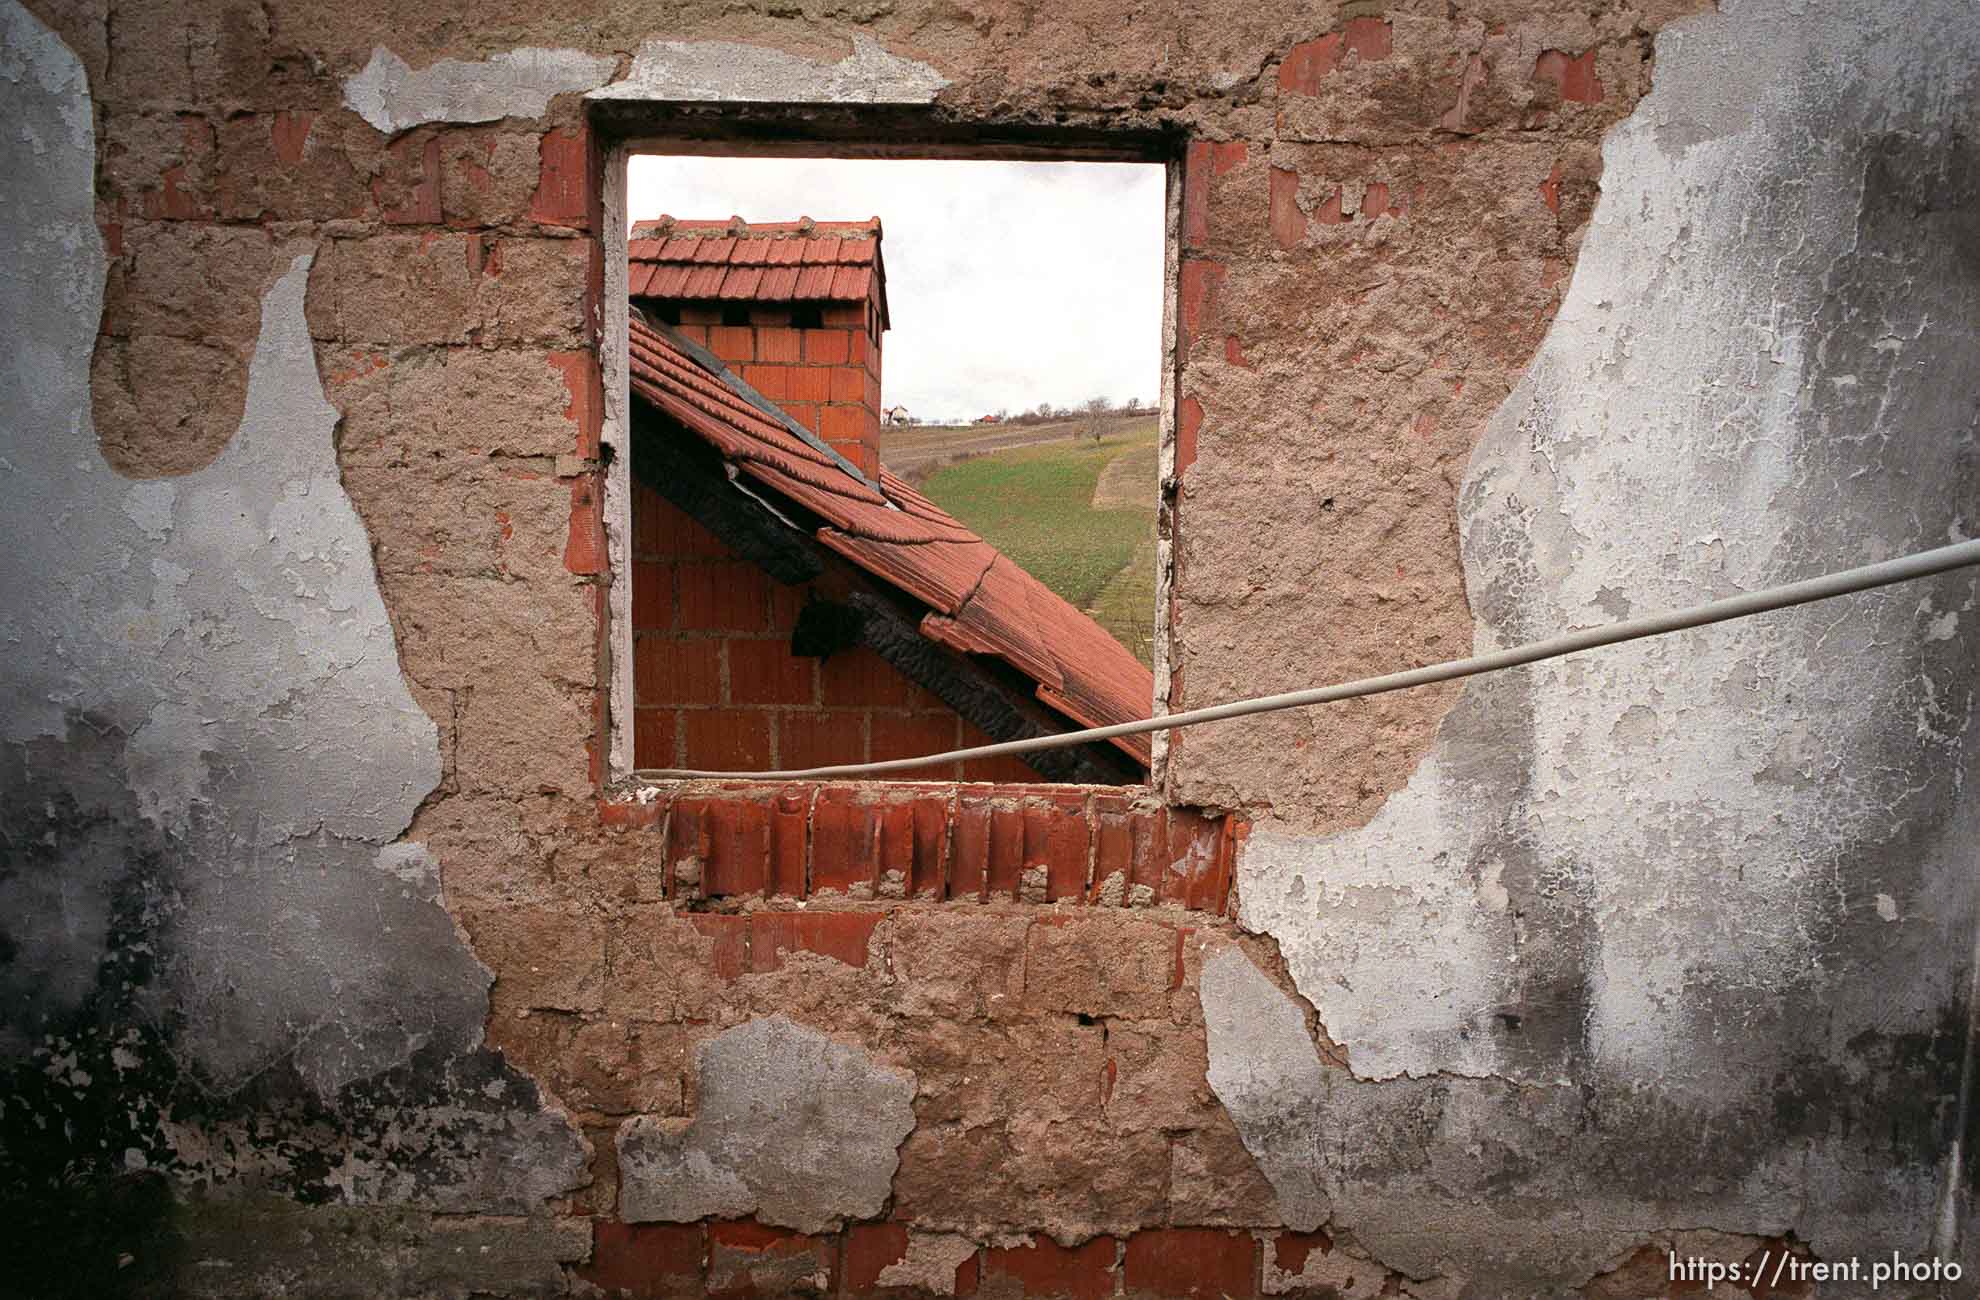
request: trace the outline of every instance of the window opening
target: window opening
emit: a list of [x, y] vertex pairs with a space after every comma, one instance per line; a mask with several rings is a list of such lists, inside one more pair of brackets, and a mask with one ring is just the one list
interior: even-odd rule
[[[1161, 165], [633, 156], [627, 174], [634, 768], [754, 769], [887, 759], [1144, 717], [1151, 711], [1165, 211]], [[934, 768], [912, 778], [1134, 784], [1148, 780], [1148, 739]]]

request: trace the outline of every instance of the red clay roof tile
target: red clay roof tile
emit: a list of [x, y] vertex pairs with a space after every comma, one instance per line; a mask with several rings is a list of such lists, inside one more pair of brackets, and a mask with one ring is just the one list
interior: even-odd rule
[[764, 275], [763, 268], [755, 266], [735, 266], [730, 268], [722, 283], [719, 296], [726, 299], [750, 299], [756, 297], [759, 285]]
[[[630, 327], [631, 386], [635, 395], [667, 413], [757, 482], [814, 515], [817, 540], [867, 572], [929, 606], [920, 624], [925, 635], [966, 653], [997, 657], [1033, 679], [1039, 701], [1079, 725], [1104, 725], [1148, 717], [1153, 695], [1153, 676], [1105, 630], [883, 467], [876, 488], [751, 404], [635, 316]], [[1141, 763], [1149, 763], [1149, 738], [1136, 735], [1113, 742]]]
[[[628, 245], [630, 293], [635, 297], [714, 300], [795, 301], [877, 301], [883, 330], [888, 324], [878, 218], [863, 222], [820, 222], [744, 223], [738, 220], [677, 220], [665, 217], [634, 226]], [[808, 274], [715, 277], [673, 274], [678, 269], [697, 271], [718, 266], [742, 269], [804, 271]], [[659, 268], [642, 276], [642, 264]], [[861, 274], [843, 274], [856, 268]]]

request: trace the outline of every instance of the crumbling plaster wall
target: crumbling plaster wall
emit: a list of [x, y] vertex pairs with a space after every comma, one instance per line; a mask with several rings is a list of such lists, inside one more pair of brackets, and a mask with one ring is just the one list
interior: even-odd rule
[[[53, 60], [48, 86], [8, 69], [4, 92], [41, 131], [21, 138], [9, 271], [74, 292], [10, 296], [9, 336], [47, 341], [8, 387], [12, 502], [78, 501], [59, 534], [13, 510], [24, 643], [93, 669], [78, 704], [109, 709], [8, 747], [23, 776], [9, 834], [63, 846], [7, 877], [45, 915], [82, 902], [110, 920], [8, 967], [41, 993], [20, 1042], [109, 1134], [196, 1181], [195, 1126], [120, 1115], [117, 1045], [86, 1081], [47, 1026], [67, 1016], [155, 1033], [175, 1116], [277, 1116], [278, 1139], [238, 1143], [266, 1193], [166, 1230], [189, 1259], [237, 1257], [252, 1221], [256, 1276], [307, 1287], [334, 1223], [370, 1213], [372, 1290], [556, 1289], [587, 1243], [585, 1219], [495, 1225], [433, 1211], [622, 1213], [619, 1136], [694, 1131], [708, 1041], [783, 1014], [848, 1049], [866, 1081], [914, 1076], [916, 1129], [900, 1147], [889, 1210], [917, 1227], [902, 1264], [980, 1244], [987, 1277], [1095, 1235], [1171, 1225], [1314, 1226], [1373, 1247], [1423, 1295], [1574, 1284], [1664, 1229], [1697, 1222], [1696, 1196], [1581, 1203], [1588, 1188], [1707, 1179], [1724, 1228], [1809, 1235], [1835, 1251], [1936, 1206], [1931, 1180], [1965, 1032], [1967, 890], [1939, 887], [1961, 807], [1946, 788], [1971, 682], [1961, 595], [1945, 584], [1915, 625], [1898, 597], [1834, 634], [1856, 658], [1834, 673], [1780, 633], [1729, 658], [1695, 639], [1674, 669], [1713, 687], [1683, 720], [1627, 713], [1672, 652], [1188, 734], [1173, 748], [1167, 795], [1269, 818], [1246, 862], [1245, 919], [1278, 949], [1192, 918], [1072, 920], [1047, 910], [877, 907], [856, 952], [743, 959], [661, 897], [637, 840], [600, 827], [598, 618], [605, 600], [594, 331], [603, 279], [583, 93], [931, 103], [967, 119], [1184, 128], [1170, 700], [1184, 706], [1459, 654], [1474, 635], [1502, 640], [1700, 593], [1673, 507], [1741, 516], [1696, 530], [1727, 585], [1816, 568], [1944, 534], [1972, 444], [1923, 403], [1952, 400], [1971, 269], [1965, 155], [1919, 125], [1954, 112], [1965, 53], [1898, 58], [1906, 33], [1955, 30], [1933, 6], [1876, 32], [1822, 8], [1804, 31], [1755, 4], [1704, 20], [1658, 52], [1659, 110], [1630, 119], [1651, 82], [1651, 37], [1697, 3], [806, 8], [475, 6], [36, 1], [73, 56], [11, 8], [9, 44]], [[110, 593], [148, 611], [182, 568], [228, 658], [110, 652]], [[1638, 336], [1598, 354], [1585, 306], [1535, 361], [1596, 206], [1599, 178], [1642, 199], [1604, 198], [1607, 295]], [[1873, 136], [1900, 205], [1851, 209], [1806, 200], [1797, 165], [1857, 176]], [[1867, 476], [1816, 428], [1891, 393]], [[1765, 915], [1750, 960], [1717, 897], [1727, 857], [1758, 862], [1745, 915]], [[1922, 665], [1930, 737], [1837, 694], [1839, 681], [1896, 699]], [[1685, 777], [1655, 842], [1606, 835], [1669, 770]], [[1723, 797], [1729, 774], [1773, 780], [1781, 848], [1738, 838], [1757, 800]], [[1647, 397], [1622, 433], [1584, 412], [1677, 384], [1700, 415], [1680, 426]], [[1832, 971], [1902, 992], [1902, 1021], [1877, 1036]], [[360, 1114], [389, 1140], [438, 1122], [427, 1160], [371, 1162]], [[1769, 342], [1691, 337], [1698, 301], [1767, 328]], [[134, 1007], [87, 993], [136, 952], [149, 958]], [[1800, 740], [1765, 733], [1777, 679], [1809, 706]], [[1862, 753], [1885, 784], [1849, 787], [1801, 754]], [[1316, 1247], [1309, 1280], [1404, 1281]], [[363, 977], [326, 970], [316, 917], [335, 918]], [[221, 493], [299, 548], [233, 537]], [[1669, 533], [1601, 550], [1646, 498]], [[570, 1103], [593, 1148], [589, 1170], [532, 1076]], [[1778, 268], [1735, 238], [1753, 211], [1782, 245]], [[219, 979], [261, 1012], [214, 1034]], [[1795, 1138], [1876, 1127], [1902, 1154]], [[1861, 303], [1939, 328], [1865, 334]], [[1872, 1206], [1843, 1225], [1806, 1206], [1833, 1192]], [[434, 1261], [498, 1258], [498, 1272], [462, 1277]], [[217, 1103], [214, 1079], [276, 1061]], [[32, 654], [8, 678], [40, 699]], [[1827, 892], [1791, 869], [1814, 854]]]
[[[1263, 1164], [1401, 1269], [1438, 1269], [1490, 1239], [1506, 1277], [1563, 1284], [1663, 1224], [1799, 1236], [1825, 1257], [1942, 1253], [1975, 1268], [1966, 1099], [1976, 916], [1973, 716], [1976, 578], [1962, 574], [1468, 682], [1411, 780], [1363, 827], [1321, 836], [1292, 824], [1258, 828], [1239, 863], [1242, 924], [1277, 937], [1292, 977], [1348, 1063], [1337, 1072], [1241, 1023], [1300, 1020], [1281, 995], [1232, 965], [1204, 978], [1213, 1078]], [[1980, 155], [1975, 154], [1980, 47], [1957, 4], [1807, 5], [1742, 0], [1660, 37], [1655, 92], [1606, 141], [1602, 191], [1566, 298], [1536, 359], [1471, 456], [1458, 519], [1480, 650], [1713, 598], [1973, 536], [1980, 503]], [[1578, 1223], [1571, 1241], [1541, 1226], [1571, 1203]]]
[[[51, 1261], [67, 1285], [112, 1285], [121, 1242], [200, 1232], [203, 1217], [251, 1214], [259, 1196], [389, 1207], [396, 1220], [428, 1210], [526, 1215], [580, 1180], [586, 1152], [574, 1127], [482, 1041], [491, 980], [440, 903], [436, 865], [423, 846], [400, 838], [441, 771], [435, 729], [406, 691], [362, 526], [343, 491], [303, 305], [313, 247], [300, 239], [271, 250], [238, 428], [209, 466], [172, 479], [127, 480], [100, 455], [89, 409], [89, 357], [103, 293], [104, 259], [95, 223], [93, 109], [79, 61], [32, 16], [11, 2], [0, 13], [8, 112], [0, 238], [0, 330], [15, 361], [0, 403], [9, 508], [0, 527], [0, 581], [7, 660], [0, 706], [6, 860], [0, 874], [7, 995], [0, 1022], [0, 1146], [11, 1231], [67, 1233], [78, 1219], [102, 1218], [100, 1249]], [[136, 1190], [155, 1178], [222, 1197], [228, 1208], [170, 1208]], [[566, 1230], [543, 1234], [541, 1264], [582, 1257], [586, 1241]], [[172, 1251], [138, 1251], [137, 1286], [168, 1283]], [[12, 1267], [32, 1290], [44, 1266], [24, 1250]], [[377, 1263], [378, 1285], [406, 1281]]]

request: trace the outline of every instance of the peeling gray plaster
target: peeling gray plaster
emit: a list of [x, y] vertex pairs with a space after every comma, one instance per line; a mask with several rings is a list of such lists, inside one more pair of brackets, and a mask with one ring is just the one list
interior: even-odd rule
[[700, 1044], [697, 1055], [699, 1110], [692, 1121], [635, 1117], [622, 1125], [617, 1140], [621, 1182], [620, 1214], [629, 1223], [754, 1215], [763, 1222], [814, 1234], [835, 1229], [844, 1221], [876, 1217], [890, 1195], [899, 1146], [913, 1129], [914, 1074], [881, 1066], [863, 1053], [782, 1017], [770, 1015], [728, 1030]]
[[860, 104], [931, 102], [949, 82], [928, 64], [894, 55], [864, 33], [854, 33], [852, 53], [835, 63], [822, 63], [764, 46], [715, 41], [648, 41], [636, 54], [626, 79], [590, 92], [591, 99]]
[[[1271, 936], [1353, 1072], [1328, 1071], [1324, 1160], [1336, 1221], [1415, 1276], [1474, 1264], [1510, 1285], [1561, 1287], [1662, 1224], [1803, 1235], [1823, 1257], [1926, 1250], [1943, 1211], [1962, 1224], [1961, 1257], [1972, 1274], [1970, 1170], [1953, 1162], [1976, 913], [1972, 716], [1980, 646], [1971, 574], [1918, 584], [1471, 681], [1412, 780], [1364, 829], [1319, 838], [1261, 825], [1240, 858], [1241, 923]], [[1980, 532], [1980, 98], [1980, 39], [1963, 4], [1930, 0], [1875, 6], [1742, 0], [1659, 37], [1654, 91], [1606, 141], [1602, 194], [1562, 309], [1529, 372], [1475, 450], [1459, 506], [1463, 553], [1480, 651], [1941, 544]], [[1281, 1068], [1282, 1044], [1226, 1043], [1224, 1079]], [[1277, 1186], [1298, 1140], [1239, 1126]], [[1229, 1014], [1237, 989], [1211, 987], [1205, 1015]], [[1457, 1188], [1493, 1207], [1475, 1218]]]
[[1331, 1207], [1321, 1176], [1323, 1167], [1319, 1149], [1326, 1134], [1320, 1111], [1327, 1084], [1300, 1007], [1270, 983], [1239, 949], [1226, 947], [1204, 963], [1198, 996], [1204, 1009], [1208, 1056], [1208, 1080], [1277, 1193], [1279, 1211], [1288, 1228], [1312, 1232], [1327, 1221]]
[[475, 62], [445, 58], [417, 71], [385, 47], [376, 47], [363, 70], [344, 80], [344, 104], [378, 130], [388, 135], [430, 122], [470, 123], [541, 116], [554, 95], [592, 90], [614, 75], [618, 60], [570, 49], [518, 48]]
[[396, 842], [440, 774], [436, 730], [407, 692], [361, 523], [341, 487], [332, 440], [336, 414], [322, 393], [302, 312], [311, 252], [299, 245], [265, 295], [241, 427], [209, 468], [176, 479], [130, 483], [103, 462], [89, 415], [88, 366], [101, 306], [105, 263], [94, 221], [94, 148], [88, 87], [75, 57], [13, 0], [0, 0], [0, 92], [9, 129], [0, 140], [0, 327], [14, 362], [1, 380], [0, 639], [8, 649], [0, 673], [0, 898], [0, 1089], [0, 1158], [11, 1190], [74, 1189], [110, 1171], [146, 1170], [222, 1192], [234, 1185], [352, 1203], [414, 1204], [454, 1212], [525, 1212], [583, 1179], [585, 1146], [568, 1121], [481, 1041], [490, 979], [439, 902], [436, 865], [420, 846]]

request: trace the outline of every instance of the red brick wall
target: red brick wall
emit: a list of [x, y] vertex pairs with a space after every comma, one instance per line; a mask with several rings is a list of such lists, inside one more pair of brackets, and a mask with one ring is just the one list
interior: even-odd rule
[[[636, 485], [633, 502], [634, 749], [636, 766], [740, 770], [802, 767], [907, 757], [989, 742], [989, 738], [870, 651], [859, 647], [820, 661], [791, 654], [790, 638], [808, 589], [785, 586], [728, 550], [720, 541], [649, 488]], [[1035, 782], [1040, 775], [1015, 759], [972, 760], [914, 774], [928, 779]], [[852, 578], [829, 573], [810, 586], [824, 597], [843, 596]]]
[[1211, 913], [1228, 911], [1236, 853], [1249, 828], [1243, 819], [1162, 805], [1137, 791], [1055, 785], [971, 786], [925, 782], [847, 783], [700, 783], [658, 793], [650, 799], [601, 802], [600, 821], [612, 831], [653, 837], [640, 857], [659, 868], [658, 897], [678, 903], [725, 898], [904, 898], [928, 901], [1049, 902], [1131, 907], [1170, 906]]
[[881, 350], [876, 307], [868, 302], [824, 305], [820, 328], [795, 328], [791, 306], [751, 307], [749, 325], [722, 325], [720, 309], [703, 305], [682, 306], [679, 332], [729, 364], [747, 383], [837, 450], [870, 478], [878, 475], [881, 398]]
[[[1153, 1228], [1122, 1238], [1101, 1235], [1069, 1249], [1040, 1234], [1027, 1243], [974, 1250], [956, 1267], [949, 1294], [1102, 1299], [1112, 1296], [1240, 1299], [1305, 1290], [1292, 1284], [1310, 1256], [1331, 1254], [1336, 1244], [1327, 1233], [1273, 1232], [1269, 1236], [1218, 1228]], [[802, 1273], [825, 1295], [910, 1294], [879, 1282], [889, 1267], [908, 1258], [910, 1225], [899, 1221], [855, 1224], [840, 1233], [813, 1236], [742, 1220], [685, 1224], [625, 1224], [603, 1219], [597, 1226], [592, 1258], [577, 1274], [610, 1293], [646, 1297], [761, 1294], [752, 1288], [757, 1279], [791, 1277], [790, 1261], [803, 1261]], [[1387, 1271], [1364, 1259], [1358, 1271], [1371, 1287], [1392, 1281]]]

